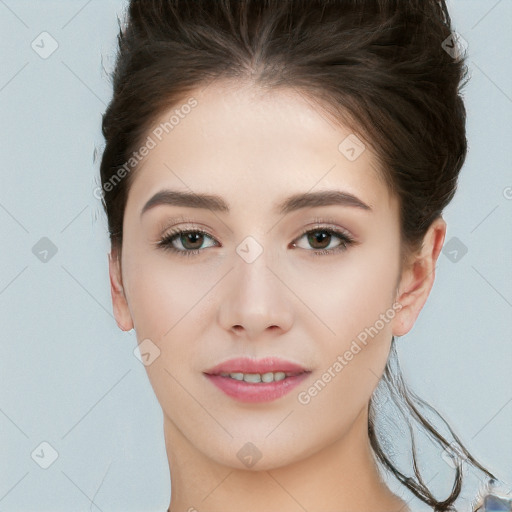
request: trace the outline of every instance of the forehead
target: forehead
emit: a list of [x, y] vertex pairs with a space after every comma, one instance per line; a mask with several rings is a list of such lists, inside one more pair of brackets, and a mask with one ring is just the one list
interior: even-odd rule
[[147, 135], [151, 140], [152, 148], [137, 167], [129, 196], [143, 200], [163, 188], [202, 193], [213, 193], [226, 197], [230, 207], [253, 205], [255, 209], [272, 208], [281, 198], [302, 192], [338, 189], [356, 195], [368, 204], [382, 203], [390, 207], [392, 199], [383, 180], [378, 160], [371, 147], [364, 143], [349, 127], [332, 121], [318, 104], [294, 89], [265, 89], [251, 84], [219, 82], [194, 91], [161, 115]]

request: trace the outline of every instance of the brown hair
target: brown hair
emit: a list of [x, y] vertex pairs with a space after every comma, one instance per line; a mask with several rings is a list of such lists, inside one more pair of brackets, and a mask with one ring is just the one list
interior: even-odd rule
[[[113, 78], [113, 97], [103, 117], [102, 129], [106, 142], [100, 169], [103, 191], [103, 204], [107, 214], [112, 247], [121, 250], [123, 217], [127, 196], [136, 168], [130, 172], [125, 166], [163, 112], [182, 101], [196, 89], [218, 79], [250, 80], [264, 88], [293, 88], [316, 102], [328, 116], [345, 124], [376, 152], [382, 166], [381, 173], [391, 192], [399, 197], [403, 258], [418, 249], [429, 226], [440, 215], [455, 193], [458, 174], [466, 158], [465, 108], [459, 92], [467, 73], [463, 57], [446, 51], [453, 43], [450, 17], [443, 0], [130, 0], [126, 25], [118, 35], [119, 48]], [[452, 493], [442, 501], [437, 500], [424, 482], [416, 464], [416, 452], [413, 438], [414, 476], [405, 476], [382, 450], [376, 426], [376, 407], [372, 398], [369, 404], [369, 437], [378, 460], [415, 495], [438, 511], [450, 510], [461, 492], [462, 474], [458, 460]], [[393, 337], [390, 356], [381, 382], [395, 402], [443, 449], [453, 450], [453, 446], [419, 410], [424, 403], [405, 387], [397, 363]], [[494, 477], [473, 459], [450, 429], [458, 446], [456, 453], [489, 476]], [[124, 165], [126, 177], [112, 181]]]

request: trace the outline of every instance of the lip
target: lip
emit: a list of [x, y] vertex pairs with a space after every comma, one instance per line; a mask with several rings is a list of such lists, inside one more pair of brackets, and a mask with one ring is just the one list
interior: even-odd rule
[[[227, 395], [241, 402], [252, 403], [270, 402], [282, 397], [288, 393], [308, 377], [311, 371], [295, 363], [278, 358], [271, 357], [258, 360], [243, 358], [230, 359], [212, 368], [204, 373], [208, 380]], [[251, 383], [240, 381], [219, 374], [224, 373], [257, 373], [261, 374], [279, 371], [292, 375], [282, 380], [268, 383]]]

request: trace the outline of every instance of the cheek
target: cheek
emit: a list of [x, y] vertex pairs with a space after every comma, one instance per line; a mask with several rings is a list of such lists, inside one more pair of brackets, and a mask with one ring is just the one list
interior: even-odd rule
[[175, 332], [193, 328], [205, 316], [197, 311], [203, 311], [204, 303], [208, 303], [208, 295], [214, 292], [214, 286], [218, 278], [213, 272], [201, 265], [184, 264], [175, 257], [170, 255], [142, 252], [126, 264], [126, 276], [129, 283], [129, 303], [138, 336], [168, 343], [175, 337]]
[[216, 274], [200, 265], [187, 265], [176, 261], [175, 257], [153, 254], [147, 252], [139, 255], [126, 265], [126, 275], [129, 280], [129, 303], [139, 343], [148, 338], [158, 347], [159, 355], [146, 369], [149, 379], [160, 402], [172, 409], [178, 402], [181, 411], [191, 407], [189, 398], [183, 391], [178, 383], [187, 381], [190, 377], [190, 371], [201, 358], [201, 347], [195, 341], [201, 339], [203, 333], [213, 323], [211, 300], [215, 293], [215, 283], [219, 280]]
[[361, 258], [358, 265], [354, 265], [322, 280], [321, 284], [329, 287], [330, 293], [312, 303], [332, 332], [317, 322], [323, 334], [316, 337], [315, 342], [322, 356], [316, 377], [308, 386], [298, 390], [297, 400], [304, 416], [304, 429], [317, 432], [319, 436], [336, 438], [348, 429], [351, 423], [368, 403], [385, 367], [391, 345], [391, 321], [394, 316], [391, 297], [394, 283], [394, 273], [389, 271], [389, 267], [370, 258]]
[[[399, 270], [399, 251], [393, 244], [369, 244], [365, 247], [361, 246], [338, 257], [334, 256], [330, 263], [326, 255], [325, 262], [304, 264], [296, 270], [294, 281], [297, 285], [294, 290], [307, 306], [312, 314], [307, 314], [308, 322], [317, 322], [319, 331], [323, 333], [321, 338], [335, 340], [337, 348], [343, 347], [366, 328], [374, 325], [381, 315], [389, 311], [392, 305], [394, 294], [394, 288]], [[379, 321], [380, 330], [389, 331], [389, 324], [385, 323], [384, 329]]]
[[[301, 274], [304, 278], [301, 292], [308, 306], [317, 314], [321, 321], [314, 317], [309, 322], [309, 328], [313, 333], [312, 322], [316, 322], [318, 334], [315, 339], [321, 358], [321, 365], [313, 389], [301, 389], [303, 400], [298, 401], [307, 409], [311, 422], [330, 411], [331, 419], [340, 427], [347, 418], [354, 417], [368, 401], [385, 367], [391, 344], [391, 322], [396, 314], [392, 307], [396, 280], [399, 270], [399, 247], [388, 238], [347, 253], [336, 261], [326, 267], [324, 272], [315, 272], [314, 276], [304, 268]], [[319, 424], [313, 428], [321, 428]]]

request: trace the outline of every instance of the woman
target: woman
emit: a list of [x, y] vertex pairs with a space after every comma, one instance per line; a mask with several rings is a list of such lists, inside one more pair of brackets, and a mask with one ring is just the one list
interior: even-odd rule
[[[462, 461], [488, 478], [495, 477], [469, 454], [454, 433], [452, 441], [440, 434], [426, 413], [428, 406], [405, 387], [396, 358], [394, 339], [410, 331], [431, 290], [446, 228], [441, 212], [454, 196], [458, 174], [466, 157], [465, 109], [458, 90], [465, 73], [444, 1], [208, 0], [131, 0], [126, 27], [120, 32], [113, 96], [102, 121], [106, 144], [101, 165], [103, 197], [111, 237], [110, 274], [114, 314], [121, 330], [136, 330], [141, 357], [164, 414], [164, 431], [171, 478], [170, 512], [186, 511], [277, 510], [402, 512], [410, 508], [385, 483], [380, 469], [388, 470], [410, 491], [435, 511], [453, 510], [463, 484]], [[455, 466], [450, 494], [437, 498], [417, 466], [414, 439], [410, 449], [414, 467], [403, 470], [388, 452], [379, 419], [390, 404], [410, 422], [425, 430]]]

